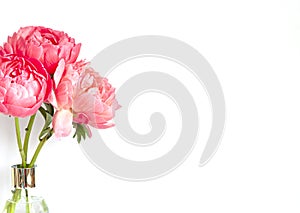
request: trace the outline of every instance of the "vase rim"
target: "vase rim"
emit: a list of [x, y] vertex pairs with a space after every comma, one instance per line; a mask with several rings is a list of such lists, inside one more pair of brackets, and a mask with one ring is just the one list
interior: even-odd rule
[[[15, 164], [11, 166], [12, 170], [13, 168], [22, 169], [32, 169], [37, 167], [37, 165], [35, 164], [31, 167], [26, 167], [24, 168], [22, 164]], [[25, 165], [28, 166], [29, 166], [29, 164]]]

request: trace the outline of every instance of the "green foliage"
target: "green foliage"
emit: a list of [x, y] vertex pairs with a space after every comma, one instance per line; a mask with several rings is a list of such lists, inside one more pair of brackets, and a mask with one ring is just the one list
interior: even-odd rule
[[83, 137], [84, 141], [86, 139], [86, 135], [89, 135], [89, 131], [87, 127], [85, 127], [87, 126], [83, 124], [73, 123], [73, 126], [76, 130], [74, 136], [73, 134], [73, 138], [77, 137], [77, 142], [80, 143]]
[[47, 139], [51, 137], [52, 133], [52, 130], [50, 126], [52, 122], [52, 118], [54, 113], [54, 109], [52, 105], [50, 104], [45, 104], [46, 109], [41, 106], [39, 109], [40, 113], [41, 113], [45, 120], [45, 123], [41, 132], [39, 136], [39, 140], [41, 141], [42, 139], [46, 137]]

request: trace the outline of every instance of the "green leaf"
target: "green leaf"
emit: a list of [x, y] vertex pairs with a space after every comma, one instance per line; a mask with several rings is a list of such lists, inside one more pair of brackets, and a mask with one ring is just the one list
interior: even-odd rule
[[77, 142], [80, 143], [83, 137], [84, 141], [85, 140], [87, 135], [89, 134], [89, 131], [85, 124], [83, 124], [73, 123], [73, 126], [76, 130], [73, 136], [73, 138], [77, 137]]
[[48, 136], [51, 135], [51, 131], [52, 131], [50, 126], [52, 122], [53, 108], [50, 104], [45, 104], [47, 109], [46, 111], [43, 107], [40, 107], [39, 109], [40, 113], [41, 113], [45, 120], [45, 122], [42, 130], [41, 131], [40, 136], [39, 134], [39, 139], [42, 140], [42, 138], [46, 137], [50, 137]]
[[41, 106], [39, 109], [40, 112], [44, 118], [45, 120], [47, 116], [47, 111]]
[[52, 116], [54, 115], [54, 108], [51, 104], [45, 103], [44, 104], [46, 107], [48, 113]]

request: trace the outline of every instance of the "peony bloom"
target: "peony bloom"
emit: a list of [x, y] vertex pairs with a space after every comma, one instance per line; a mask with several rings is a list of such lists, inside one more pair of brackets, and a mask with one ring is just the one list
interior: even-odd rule
[[80, 74], [84, 69], [86, 65], [85, 61], [81, 61], [71, 64], [65, 64], [65, 60], [61, 60], [58, 65], [56, 70], [53, 76], [53, 81], [54, 83], [53, 90], [49, 97], [47, 101], [53, 105], [56, 110], [53, 119], [53, 127], [55, 136], [59, 138], [68, 136], [71, 132], [72, 128], [73, 114], [72, 115], [73, 95], [74, 88], [79, 78]]
[[52, 82], [49, 75], [43, 66], [40, 62], [34, 59], [25, 58], [20, 56], [12, 55], [2, 56], [0, 58], [0, 112], [9, 115], [17, 117], [24, 117], [33, 115], [38, 110], [41, 105], [48, 97], [52, 88]]
[[71, 109], [73, 104], [73, 91], [75, 86], [79, 79], [80, 74], [82, 73], [85, 68], [87, 64], [83, 61], [81, 61], [71, 64], [66, 64], [64, 60], [61, 60], [58, 65], [53, 77], [54, 86], [53, 91], [49, 97], [48, 102], [49, 102], [57, 109]]
[[67, 63], [74, 63], [79, 55], [81, 44], [75, 44], [75, 40], [69, 37], [66, 33], [39, 26], [38, 27], [30, 26], [26, 27], [20, 28], [18, 32], [14, 33], [12, 37], [8, 37], [7, 43], [4, 44], [3, 48], [0, 48], [0, 54], [16, 54], [20, 56], [25, 56], [29, 58], [34, 58], [40, 61], [51, 75], [54, 73], [59, 62], [62, 58]]
[[[114, 117], [115, 110], [119, 108], [119, 106], [115, 98], [115, 89], [109, 84], [107, 79], [102, 77], [91, 68], [87, 68], [87, 64], [83, 61], [67, 65], [61, 60], [54, 74], [54, 89], [48, 100], [57, 110], [54, 116], [53, 122], [54, 132], [57, 137], [61, 137], [68, 136], [71, 131], [73, 122], [85, 125], [90, 125], [96, 128], [106, 128], [111, 127], [114, 125], [108, 122]], [[70, 120], [70, 112], [73, 116], [73, 120]]]
[[73, 96], [73, 106], [74, 122], [81, 124], [87, 124], [99, 129], [108, 128], [114, 126], [114, 124], [108, 122], [115, 116], [115, 111], [120, 107], [115, 97], [115, 88], [113, 88], [106, 78], [102, 78], [99, 74], [89, 67], [81, 74], [78, 82], [76, 85]]

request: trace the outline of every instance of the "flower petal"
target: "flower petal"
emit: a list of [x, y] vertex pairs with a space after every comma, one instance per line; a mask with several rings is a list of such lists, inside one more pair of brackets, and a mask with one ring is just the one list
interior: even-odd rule
[[57, 110], [53, 117], [53, 121], [52, 122], [55, 136], [59, 138], [61, 137], [65, 137], [71, 134], [72, 126], [73, 115], [71, 111], [67, 110], [59, 110], [58, 112]]

